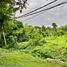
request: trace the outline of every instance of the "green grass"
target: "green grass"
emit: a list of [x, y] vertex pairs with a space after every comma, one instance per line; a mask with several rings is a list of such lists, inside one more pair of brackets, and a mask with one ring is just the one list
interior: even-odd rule
[[[22, 50], [22, 49], [20, 50], [16, 49], [18, 50], [13, 50], [7, 49], [9, 50], [1, 48], [0, 49], [0, 67], [67, 67], [67, 62], [66, 64], [67, 58], [67, 40], [66, 42], [67, 38], [64, 34], [64, 36], [54, 37], [48, 37], [44, 38], [46, 41], [46, 43], [41, 46], [32, 46], [27, 49]], [[53, 59], [51, 58], [50, 57], [46, 58], [39, 57], [36, 55], [40, 55], [37, 53], [33, 53], [37, 56], [32, 56], [32, 53], [31, 52], [35, 50], [38, 50], [41, 54], [44, 53], [42, 54], [48, 53], [46, 54], [50, 56], [54, 58]], [[18, 43], [21, 44], [19, 45], [23, 47], [24, 46], [25, 47], [28, 43], [27, 42], [23, 44], [22, 42]], [[66, 61], [61, 61], [64, 59]], [[46, 59], [50, 58], [49, 60]], [[59, 58], [61, 60], [58, 60]], [[55, 60], [56, 58], [57, 60]]]
[[63, 36], [55, 37], [48, 37], [44, 38], [46, 42], [46, 43], [41, 46], [35, 46], [35, 47], [32, 51], [32, 53], [35, 53], [32, 55], [36, 55], [37, 57], [37, 55], [42, 58], [46, 58], [45, 57], [46, 54], [47, 58], [52, 58], [59, 59], [65, 61], [67, 61], [67, 40], [66, 42], [67, 38], [64, 34]]
[[4, 49], [0, 49], [0, 67], [67, 67], [66, 64], [67, 63], [62, 63], [58, 61], [53, 61], [43, 60], [37, 57], [34, 57], [30, 54], [25, 54], [24, 52], [20, 51], [12, 51]]

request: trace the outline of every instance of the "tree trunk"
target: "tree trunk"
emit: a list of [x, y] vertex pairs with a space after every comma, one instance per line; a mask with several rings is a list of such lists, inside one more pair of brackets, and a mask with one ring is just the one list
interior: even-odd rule
[[4, 30], [3, 32], [3, 35], [5, 46], [7, 45], [5, 34]]
[[2, 27], [2, 32], [4, 41], [5, 47], [7, 44], [7, 43], [4, 30]]

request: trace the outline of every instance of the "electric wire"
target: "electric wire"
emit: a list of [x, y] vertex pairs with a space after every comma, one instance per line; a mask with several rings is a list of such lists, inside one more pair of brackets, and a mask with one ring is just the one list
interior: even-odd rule
[[[47, 11], [58, 6], [60, 6], [67, 3], [67, 2], [62, 2], [62, 3], [56, 5], [25, 16], [24, 17], [28, 17], [29, 16], [37, 14], [42, 13], [42, 12]], [[23, 16], [22, 17], [23, 17]]]
[[58, 0], [55, 0], [51, 2], [38, 8], [25, 14], [21, 16], [17, 17], [15, 17], [16, 19], [24, 16], [28, 15], [32, 13], [45, 7], [57, 1]]

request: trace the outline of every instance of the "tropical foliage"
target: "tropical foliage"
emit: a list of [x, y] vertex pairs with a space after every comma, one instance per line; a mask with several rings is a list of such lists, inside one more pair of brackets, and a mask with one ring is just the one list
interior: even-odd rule
[[[22, 9], [27, 7], [26, 6], [25, 3], [26, 5], [27, 0], [26, 0], [22, 2], [22, 0], [18, 0], [16, 3], [16, 0], [0, 0], [0, 67], [47, 67], [45, 66], [50, 67], [67, 67], [67, 25], [58, 27], [58, 25], [57, 24], [53, 22], [51, 26], [49, 28], [49, 26], [47, 27], [44, 25], [40, 27], [41, 26], [34, 26], [25, 24], [25, 25], [21, 22], [14, 19], [13, 17], [15, 12], [18, 10], [19, 10], [21, 14], [22, 13]], [[18, 7], [15, 6], [18, 5]]]

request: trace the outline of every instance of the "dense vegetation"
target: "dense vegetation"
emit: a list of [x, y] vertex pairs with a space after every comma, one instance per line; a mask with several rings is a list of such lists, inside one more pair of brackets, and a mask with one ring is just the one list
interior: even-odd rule
[[[53, 66], [57, 63], [57, 66], [56, 67], [58, 66], [61, 67], [65, 67], [65, 66], [67, 67], [67, 62], [66, 64], [67, 60], [67, 25], [59, 27], [58, 27], [56, 23], [52, 23], [52, 26], [51, 27], [47, 27], [43, 25], [42, 27], [36, 26], [26, 25], [28, 24], [22, 25], [24, 24], [20, 22], [15, 20], [11, 20], [9, 21], [8, 22], [8, 28], [6, 28], [5, 34], [7, 45], [5, 45], [3, 36], [4, 35], [0, 34], [1, 35], [0, 42], [0, 57], [1, 55], [0, 60], [3, 62], [1, 63], [0, 64], [1, 65], [5, 65], [5, 67], [7, 67], [8, 64], [9, 66], [9, 67], [18, 63], [19, 66], [21, 67], [25, 65], [28, 67], [27, 64], [30, 67], [34, 67], [34, 63], [35, 64], [39, 63], [37, 64], [41, 64], [40, 63], [42, 64], [38, 67], [47, 67], [45, 66], [51, 67], [49, 66], [53, 67], [51, 66], [55, 67]], [[36, 67], [38, 65], [35, 65], [35, 66]], [[8, 61], [11, 60], [10, 62]], [[46, 63], [45, 65], [43, 64]], [[33, 59], [34, 57], [34, 61]]]
[[[58, 27], [56, 23], [52, 23], [51, 27], [47, 27], [43, 25], [42, 27], [36, 26], [26, 25], [28, 24], [23, 25], [23, 23], [15, 20], [13, 17], [16, 11], [19, 10], [21, 14], [22, 13], [22, 9], [27, 7], [26, 6], [25, 3], [26, 5], [27, 0], [26, 0], [22, 2], [20, 1], [22, 0], [18, 0], [18, 2], [15, 1], [17, 0], [0, 0], [0, 67], [67, 67], [67, 25], [59, 27]], [[14, 7], [17, 6], [19, 7]]]

